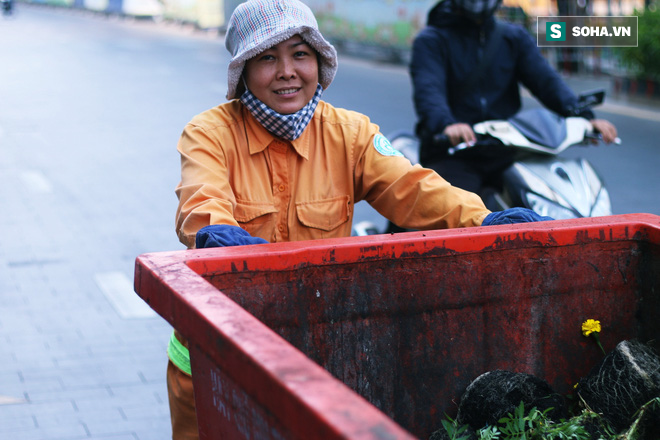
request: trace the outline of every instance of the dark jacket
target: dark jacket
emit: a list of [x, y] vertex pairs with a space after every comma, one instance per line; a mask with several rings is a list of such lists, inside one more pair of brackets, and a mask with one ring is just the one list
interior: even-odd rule
[[[448, 124], [463, 122], [471, 125], [485, 120], [510, 118], [521, 109], [519, 83], [523, 85], [547, 108], [563, 116], [569, 116], [576, 103], [577, 97], [548, 63], [538, 50], [536, 43], [528, 31], [517, 25], [501, 22], [501, 29], [494, 55], [489, 65], [471, 87], [461, 90], [461, 84], [479, 64], [488, 40], [495, 27], [495, 19], [491, 17], [480, 26], [452, 11], [450, 0], [445, 0], [434, 7], [429, 13], [427, 25], [414, 40], [410, 70], [413, 83], [414, 103], [418, 118], [417, 133], [422, 139], [421, 159], [423, 163], [444, 157], [447, 153], [432, 145], [428, 137], [442, 132]], [[594, 114], [588, 111], [580, 115], [592, 119]]]

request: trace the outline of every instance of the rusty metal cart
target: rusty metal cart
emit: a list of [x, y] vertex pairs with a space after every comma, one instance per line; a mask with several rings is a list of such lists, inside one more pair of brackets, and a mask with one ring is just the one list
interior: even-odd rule
[[581, 333], [581, 322], [594, 318], [602, 322], [601, 342], [607, 351], [624, 339], [657, 340], [660, 336], [660, 215], [636, 214], [598, 218], [287, 243], [145, 254], [136, 259], [135, 291], [157, 312], [189, 339], [200, 432], [202, 439], [423, 439], [440, 426], [445, 414], [455, 414], [460, 395], [472, 380], [488, 370], [503, 369], [533, 374], [547, 381], [558, 392], [569, 393], [576, 382], [603, 356], [599, 348]]

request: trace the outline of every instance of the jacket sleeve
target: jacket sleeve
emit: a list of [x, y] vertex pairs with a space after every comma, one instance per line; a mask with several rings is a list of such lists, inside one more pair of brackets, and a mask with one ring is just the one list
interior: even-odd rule
[[450, 61], [449, 53], [442, 40], [432, 28], [427, 27], [417, 36], [413, 43], [410, 71], [413, 87], [413, 96], [415, 108], [419, 119], [418, 129], [430, 134], [436, 134], [442, 132], [446, 126], [456, 122], [449, 105], [447, 98], [447, 66]]
[[355, 180], [356, 200], [365, 200], [382, 215], [400, 227], [424, 230], [480, 226], [483, 220], [490, 212], [484, 205], [480, 197], [472, 193], [453, 186], [432, 170], [424, 168], [419, 165], [412, 165], [408, 159], [396, 154], [382, 134], [368, 130], [358, 136], [359, 146], [355, 149], [356, 153]]
[[[517, 65], [520, 81], [545, 107], [564, 117], [575, 116], [573, 112], [577, 102], [577, 97], [560, 76], [550, 65], [537, 48], [536, 43], [528, 32], [521, 28], [515, 28], [518, 34], [517, 39], [520, 45], [520, 57]], [[595, 115], [589, 109], [578, 114], [588, 119], [592, 119]]]
[[203, 129], [193, 124], [189, 124], [185, 127], [177, 148], [181, 156], [181, 180], [176, 189], [176, 194], [179, 200], [176, 216], [176, 230], [180, 241], [189, 248], [194, 248], [196, 233], [204, 227], [213, 224], [238, 225], [233, 216], [233, 208], [235, 204], [235, 198], [228, 180], [228, 174], [224, 155], [216, 140]]

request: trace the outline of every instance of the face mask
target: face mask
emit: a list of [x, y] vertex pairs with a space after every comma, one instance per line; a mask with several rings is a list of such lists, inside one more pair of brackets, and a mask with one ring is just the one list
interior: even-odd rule
[[302, 133], [308, 124], [312, 117], [319, 101], [323, 90], [322, 86], [319, 84], [313, 97], [303, 108], [292, 114], [283, 115], [269, 107], [257, 98], [247, 89], [240, 98], [241, 101], [260, 124], [275, 136], [291, 141], [297, 139]]
[[454, 0], [454, 5], [461, 10], [465, 17], [476, 22], [482, 21], [492, 16], [495, 11], [500, 4], [501, 0]]

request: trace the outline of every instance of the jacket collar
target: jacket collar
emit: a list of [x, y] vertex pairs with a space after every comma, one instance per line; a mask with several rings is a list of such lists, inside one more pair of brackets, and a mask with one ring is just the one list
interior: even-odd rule
[[[246, 130], [248, 134], [249, 140], [248, 144], [249, 152], [252, 155], [263, 152], [270, 144], [276, 141], [282, 142], [291, 145], [296, 153], [308, 161], [309, 158], [309, 148], [312, 135], [310, 132], [314, 123], [317, 113], [315, 113], [307, 127], [299, 137], [293, 141], [290, 141], [276, 137], [263, 127], [242, 103], [241, 104], [243, 117], [246, 124]], [[320, 101], [318, 107], [322, 107], [323, 101]], [[317, 107], [317, 111], [321, 110]]]

